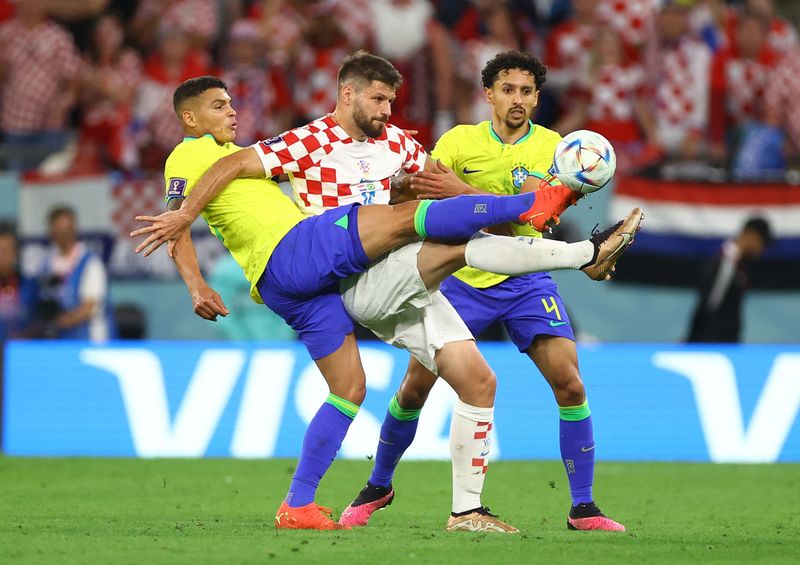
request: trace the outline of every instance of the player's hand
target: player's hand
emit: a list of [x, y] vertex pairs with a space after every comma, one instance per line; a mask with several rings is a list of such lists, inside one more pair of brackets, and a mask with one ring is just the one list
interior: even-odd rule
[[[136, 247], [135, 252], [140, 253], [144, 251], [143, 255], [147, 257], [165, 243], [177, 240], [182, 232], [191, 225], [192, 221], [186, 214], [181, 213], [181, 210], [165, 212], [157, 216], [136, 216], [135, 220], [139, 221], [150, 222], [150, 225], [138, 229], [130, 233], [130, 237], [137, 237], [141, 235], [147, 235], [146, 239]], [[171, 258], [174, 242], [169, 246], [168, 251]]]
[[216, 321], [218, 315], [224, 317], [230, 313], [219, 294], [206, 285], [195, 290], [191, 294], [194, 312], [199, 316], [207, 320]]
[[465, 183], [459, 179], [451, 169], [437, 159], [435, 169], [431, 171], [421, 171], [417, 173], [411, 179], [410, 184], [412, 192], [419, 198], [434, 199], [440, 199], [460, 195], [467, 192]]

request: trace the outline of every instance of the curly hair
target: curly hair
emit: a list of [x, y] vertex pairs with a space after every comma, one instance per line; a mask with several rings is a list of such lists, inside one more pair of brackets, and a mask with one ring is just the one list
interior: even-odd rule
[[500, 72], [515, 69], [528, 72], [534, 77], [537, 90], [541, 89], [546, 80], [546, 74], [547, 70], [544, 64], [536, 57], [528, 53], [517, 51], [505, 51], [496, 55], [492, 60], [488, 61], [481, 73], [481, 78], [483, 87], [490, 88], [498, 78]]

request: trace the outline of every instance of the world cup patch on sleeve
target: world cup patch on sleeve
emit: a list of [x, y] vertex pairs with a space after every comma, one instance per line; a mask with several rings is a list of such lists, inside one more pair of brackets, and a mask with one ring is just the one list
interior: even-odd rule
[[187, 185], [187, 179], [181, 178], [170, 178], [167, 191], [167, 198], [184, 197], [184, 193]]

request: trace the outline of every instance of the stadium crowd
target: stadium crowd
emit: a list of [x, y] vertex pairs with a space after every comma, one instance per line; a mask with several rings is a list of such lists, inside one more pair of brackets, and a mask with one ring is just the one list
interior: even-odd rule
[[393, 123], [419, 132], [418, 139], [430, 148], [439, 135], [454, 125], [484, 119], [483, 93], [477, 78], [484, 62], [503, 49], [525, 49], [540, 56], [550, 69], [534, 119], [563, 133], [580, 128], [599, 130], [616, 145], [621, 173], [659, 171], [664, 162], [687, 177], [783, 178], [800, 153], [800, 107], [791, 100], [800, 89], [800, 48], [796, 26], [778, 14], [772, 0], [550, 0], [37, 0], [0, 0], [0, 131], [0, 168], [85, 173], [112, 169], [137, 174], [161, 171], [167, 154], [182, 139], [178, 120], [167, 120], [174, 88], [187, 77], [218, 74], [228, 85], [239, 115], [238, 145], [246, 145], [327, 113], [335, 106], [337, 68], [345, 55], [362, 46], [392, 61], [406, 78], [393, 109]]

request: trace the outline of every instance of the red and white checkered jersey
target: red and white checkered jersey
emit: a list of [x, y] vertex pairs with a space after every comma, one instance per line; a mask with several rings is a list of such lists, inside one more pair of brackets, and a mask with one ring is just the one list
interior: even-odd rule
[[574, 21], [567, 21], [555, 27], [548, 38], [545, 62], [548, 68], [548, 82], [554, 81], [558, 87], [568, 87], [588, 68], [590, 63], [593, 43], [597, 30], [594, 26], [580, 24]]
[[402, 129], [388, 123], [380, 138], [358, 141], [349, 136], [335, 121], [332, 115], [326, 115], [302, 127], [292, 129], [277, 137], [254, 144], [268, 177], [289, 173], [297, 205], [306, 215], [316, 215], [333, 208], [354, 203], [367, 204], [388, 204], [390, 197], [390, 178], [402, 170], [408, 173], [414, 173], [424, 168], [427, 155], [421, 145]]
[[217, 36], [219, 29], [219, 16], [217, 4], [214, 0], [172, 0], [166, 3], [159, 0], [141, 0], [134, 15], [135, 19], [146, 19], [156, 18], [159, 25], [165, 30], [172, 31], [179, 30], [209, 42]]
[[773, 67], [763, 63], [765, 62], [738, 58], [732, 58], [727, 60], [724, 70], [725, 77], [727, 98], [726, 103], [728, 114], [738, 122], [746, 121], [751, 119], [758, 120], [763, 119], [764, 103], [764, 95]]
[[67, 30], [54, 22], [46, 22], [30, 29], [15, 19], [0, 25], [0, 63], [7, 68], [0, 87], [2, 94], [2, 108], [0, 112], [0, 129], [9, 132], [29, 132], [64, 128], [69, 108], [59, 108], [56, 102], [63, 93], [64, 83], [75, 78], [81, 63], [73, 38]]
[[337, 83], [338, 71], [342, 61], [349, 54], [349, 48], [345, 46], [322, 48], [317, 49], [308, 44], [301, 46], [294, 64], [295, 84], [293, 91], [296, 112], [305, 119], [311, 118], [332, 111], [336, 104], [338, 90]]
[[765, 93], [765, 101], [767, 108], [767, 115], [772, 123], [779, 124], [788, 132], [796, 146], [800, 149], [800, 107], [797, 103], [797, 97], [800, 92], [800, 48], [796, 48], [785, 56], [770, 78]]
[[598, 9], [601, 19], [618, 31], [626, 42], [633, 45], [642, 45], [653, 31], [656, 17], [659, 7], [659, 0], [600, 0]]
[[694, 132], [704, 132], [708, 124], [709, 85], [712, 55], [711, 50], [704, 42], [684, 36], [677, 45], [656, 51], [651, 67], [654, 77], [654, 82], [651, 86], [654, 91], [654, 110], [659, 139], [668, 150], [676, 150], [683, 142], [687, 134]]

